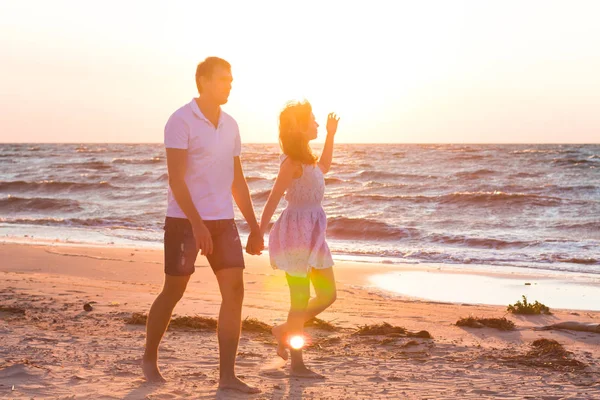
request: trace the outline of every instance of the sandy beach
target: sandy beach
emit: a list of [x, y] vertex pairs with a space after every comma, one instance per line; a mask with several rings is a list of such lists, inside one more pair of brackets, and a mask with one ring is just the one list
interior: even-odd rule
[[[478, 399], [600, 400], [600, 52], [600, 1], [503, 1], [257, 2], [231, 1], [113, 2], [0, 0], [0, 51], [2, 55], [0, 133], [0, 400], [217, 399], [231, 400]], [[286, 347], [303, 348], [302, 353], [285, 354]]]
[[[144, 383], [139, 366], [145, 339], [144, 325], [130, 324], [133, 313], [146, 313], [162, 285], [162, 251], [119, 248], [10, 244], [0, 245], [2, 279], [0, 285], [0, 398], [124, 399], [222, 398], [293, 399], [413, 398], [418, 399], [496, 398], [518, 399], [600, 398], [599, 333], [551, 330], [539, 331], [533, 328], [565, 321], [600, 322], [600, 312], [556, 309], [549, 316], [517, 316], [506, 313], [506, 307], [416, 300], [369, 289], [370, 277], [396, 271], [426, 271], [428, 266], [397, 266], [343, 262], [336, 266], [339, 294], [337, 302], [320, 317], [333, 326], [308, 328], [311, 341], [305, 357], [314, 368], [328, 377], [323, 381], [304, 381], [289, 377], [287, 367], [276, 357], [274, 340], [259, 322], [246, 323], [239, 346], [238, 373], [263, 391], [253, 396], [217, 391], [218, 363], [214, 328], [170, 328], [161, 347], [161, 367], [169, 382], [163, 386]], [[285, 318], [288, 305], [287, 288], [282, 274], [269, 268], [266, 256], [247, 258], [244, 317], [270, 325]], [[204, 259], [200, 258], [187, 293], [175, 310], [175, 317], [216, 317], [220, 299], [215, 280]], [[515, 330], [479, 329], [455, 326], [458, 319], [466, 317], [506, 317], [517, 325]], [[557, 340], [567, 353], [537, 353], [531, 343], [540, 338]], [[385, 322], [407, 330], [384, 330], [382, 335], [370, 335], [366, 325], [372, 328]], [[83, 311], [86, 303], [92, 304], [92, 311]], [[425, 330], [433, 339], [423, 338]]]

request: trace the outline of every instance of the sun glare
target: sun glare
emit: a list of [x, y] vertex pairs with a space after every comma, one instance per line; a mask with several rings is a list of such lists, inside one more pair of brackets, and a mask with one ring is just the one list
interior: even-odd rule
[[298, 350], [304, 347], [305, 343], [305, 341], [303, 337], [298, 335], [299, 336], [294, 336], [290, 338], [290, 345], [293, 349]]

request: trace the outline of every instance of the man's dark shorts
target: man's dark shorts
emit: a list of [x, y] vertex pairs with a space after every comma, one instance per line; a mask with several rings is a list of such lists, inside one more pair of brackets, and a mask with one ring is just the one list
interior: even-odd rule
[[[188, 219], [180, 218], [166, 217], [165, 222], [164, 246], [165, 264], [165, 274], [175, 276], [187, 276], [193, 274], [195, 270], [194, 264], [199, 252], [196, 245], [191, 225]], [[204, 220], [205, 224], [212, 236], [213, 246], [213, 253], [207, 256], [210, 265], [214, 272], [229, 268], [245, 268], [242, 246], [237, 228], [233, 219], [228, 220]]]

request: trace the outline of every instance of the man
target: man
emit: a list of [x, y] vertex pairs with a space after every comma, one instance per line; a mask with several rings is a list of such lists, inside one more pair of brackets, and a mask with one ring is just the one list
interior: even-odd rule
[[249, 393], [260, 392], [235, 377], [234, 369], [241, 328], [241, 314], [244, 291], [243, 277], [244, 263], [242, 247], [234, 220], [232, 196], [251, 229], [246, 249], [249, 254], [258, 255], [265, 248], [240, 161], [241, 144], [238, 126], [233, 118], [221, 110], [221, 106], [227, 102], [232, 83], [231, 67], [227, 61], [216, 57], [209, 57], [197, 66], [196, 77], [199, 96], [176, 111], [166, 123], [164, 139], [166, 150], [169, 181], [168, 205], [165, 223], [164, 249], [165, 255], [165, 280], [163, 289], [152, 305], [148, 316], [146, 345], [142, 366], [145, 377], [150, 381], [164, 381], [157, 364], [159, 344], [167, 328], [174, 308], [185, 292], [198, 252], [206, 256], [217, 278], [222, 298], [218, 322], [218, 335], [220, 362], [220, 389], [233, 389]]

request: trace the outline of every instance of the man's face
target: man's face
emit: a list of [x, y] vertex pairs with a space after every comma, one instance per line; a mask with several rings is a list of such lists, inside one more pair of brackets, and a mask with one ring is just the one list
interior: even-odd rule
[[233, 78], [230, 69], [218, 66], [215, 67], [211, 76], [209, 77], [201, 77], [202, 94], [207, 96], [214, 100], [217, 104], [221, 105], [226, 104], [231, 90]]

